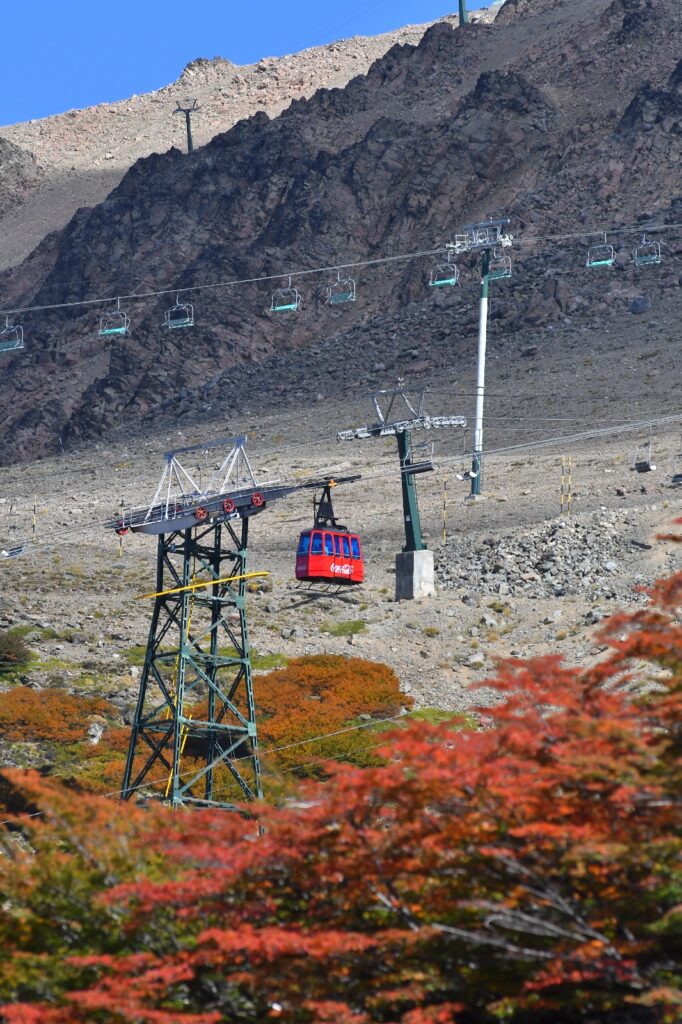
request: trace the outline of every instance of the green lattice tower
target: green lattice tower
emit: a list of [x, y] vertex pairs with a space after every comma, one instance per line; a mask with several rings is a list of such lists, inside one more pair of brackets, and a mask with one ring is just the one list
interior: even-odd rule
[[121, 794], [125, 800], [134, 795], [163, 797], [172, 805], [187, 804], [225, 808], [262, 797], [261, 777], [245, 603], [247, 582], [243, 578], [194, 589], [195, 583], [237, 577], [246, 574], [249, 518], [244, 518], [158, 535], [156, 595]]

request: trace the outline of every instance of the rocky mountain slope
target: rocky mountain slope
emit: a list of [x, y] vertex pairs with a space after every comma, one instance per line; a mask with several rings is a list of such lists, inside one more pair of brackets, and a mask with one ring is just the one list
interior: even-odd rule
[[[563, 236], [606, 226], [680, 223], [679, 168], [682, 155], [682, 11], [677, 0], [544, 0], [531, 4], [512, 0], [493, 23], [457, 28], [443, 22], [430, 28], [417, 45], [397, 46], [342, 89], [323, 90], [295, 102], [274, 120], [259, 112], [187, 157], [176, 150], [139, 161], [99, 207], [79, 211], [64, 230], [48, 237], [22, 265], [1, 275], [0, 292], [10, 306], [46, 305], [169, 288], [184, 288], [387, 256], [442, 245], [461, 223], [503, 212], [511, 216], [517, 241], [515, 278], [495, 300], [494, 327], [524, 348], [548, 324], [577, 341], [576, 361], [590, 353], [609, 358], [600, 334], [645, 291], [639, 310], [656, 309], [656, 326], [667, 332], [679, 294], [680, 233], [672, 227], [664, 236], [667, 261], [644, 280], [628, 261], [634, 232], [613, 238], [620, 251], [616, 268], [600, 276], [584, 268], [585, 241]], [[463, 287], [457, 297], [428, 295], [428, 261], [372, 266], [357, 274], [360, 297], [353, 308], [333, 309], [323, 303], [328, 276], [303, 278], [304, 306], [299, 316], [277, 318], [268, 313], [271, 283], [195, 292], [197, 323], [191, 332], [164, 332], [159, 326], [171, 297], [128, 302], [133, 325], [130, 337], [107, 348], [97, 335], [98, 307], [26, 316], [27, 351], [6, 360], [1, 402], [4, 462], [136, 425], [184, 402], [183, 412], [201, 421], [211, 386], [216, 396], [242, 395], [241, 383], [256, 377], [259, 402], [269, 403], [311, 391], [305, 377], [307, 360], [343, 353], [324, 387], [357, 387], [371, 365], [378, 378], [392, 366], [425, 372], [457, 369], [460, 352], [475, 329], [476, 267], [463, 260]], [[677, 394], [680, 373], [666, 372], [645, 393], [662, 407]], [[649, 342], [641, 328], [630, 330], [626, 362]], [[448, 361], [429, 358], [447, 347]]]
[[[175, 147], [186, 149], [185, 119], [173, 113], [178, 104], [186, 105], [196, 98], [199, 108], [192, 121], [195, 145], [201, 146], [242, 119], [261, 111], [275, 117], [293, 100], [311, 96], [318, 88], [344, 87], [352, 77], [366, 73], [372, 63], [396, 44], [418, 44], [429, 24], [407, 26], [375, 37], [354, 37], [279, 58], [266, 58], [253, 65], [239, 66], [222, 57], [197, 59], [188, 64], [176, 82], [151, 93], [0, 128], [0, 140], [20, 148], [41, 171], [30, 183], [16, 180], [12, 162], [0, 148], [0, 229], [3, 239], [0, 269], [21, 261], [49, 231], [62, 229], [78, 208], [102, 202], [136, 160]], [[492, 22], [498, 7], [473, 13], [473, 21]], [[456, 15], [444, 20], [457, 25]]]

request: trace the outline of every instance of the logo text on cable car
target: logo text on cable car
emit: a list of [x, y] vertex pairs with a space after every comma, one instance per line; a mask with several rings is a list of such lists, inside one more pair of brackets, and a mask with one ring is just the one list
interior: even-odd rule
[[330, 571], [337, 574], [350, 576], [352, 573], [352, 565], [347, 565], [339, 564], [332, 562], [330, 565]]

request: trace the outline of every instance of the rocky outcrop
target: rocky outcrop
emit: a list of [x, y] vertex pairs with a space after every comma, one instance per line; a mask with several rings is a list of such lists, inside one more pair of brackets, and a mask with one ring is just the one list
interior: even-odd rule
[[10, 208], [20, 203], [29, 189], [39, 178], [39, 172], [35, 156], [30, 152], [23, 149], [4, 139], [0, 138], [0, 217]]
[[654, 582], [649, 576], [632, 570], [642, 554], [653, 547], [646, 537], [630, 526], [631, 513], [603, 509], [598, 512], [543, 524], [519, 536], [518, 532], [496, 537], [472, 537], [449, 542], [438, 554], [436, 569], [439, 585], [445, 589], [457, 589], [475, 583], [477, 594], [487, 593], [501, 598], [522, 596], [533, 599], [579, 595], [593, 602], [617, 600], [646, 602], [646, 595], [634, 589]]

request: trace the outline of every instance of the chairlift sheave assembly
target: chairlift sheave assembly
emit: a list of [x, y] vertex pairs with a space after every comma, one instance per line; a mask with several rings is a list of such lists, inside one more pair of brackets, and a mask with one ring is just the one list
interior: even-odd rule
[[11, 323], [9, 317], [5, 316], [5, 325], [0, 330], [0, 352], [6, 352], [18, 350], [24, 348], [23, 333], [23, 327], [19, 325]]
[[604, 242], [591, 247], [588, 251], [586, 262], [586, 268], [610, 267], [614, 265], [616, 258], [616, 253], [614, 247], [608, 243], [606, 233], [604, 233]]
[[177, 294], [175, 304], [168, 309], [165, 314], [163, 325], [169, 329], [176, 329], [194, 326], [194, 312], [193, 305], [188, 302], [181, 302]]
[[647, 241], [645, 234], [639, 244], [633, 251], [633, 256], [632, 260], [636, 267], [644, 267], [661, 264], [662, 260], [661, 243], [653, 241]]
[[122, 336], [128, 333], [130, 325], [130, 319], [126, 312], [121, 309], [120, 298], [118, 298], [115, 310], [103, 313], [100, 319], [100, 324], [98, 332], [100, 336]]
[[272, 295], [270, 311], [279, 313], [290, 312], [300, 312], [302, 298], [300, 292], [292, 284], [291, 276], [289, 276], [287, 285], [275, 290]]
[[296, 554], [295, 575], [299, 581], [316, 584], [348, 586], [361, 584], [364, 580], [364, 559], [359, 535], [350, 531], [336, 520], [332, 502], [331, 492], [338, 482], [351, 482], [360, 478], [356, 476], [345, 478], [341, 481], [329, 480], [322, 485], [321, 498], [314, 497], [314, 520], [312, 528], [302, 531], [300, 535]]
[[327, 289], [327, 304], [332, 305], [339, 305], [351, 302], [355, 302], [357, 297], [355, 280], [349, 276], [341, 277], [340, 270], [337, 273], [337, 280], [329, 285]]

